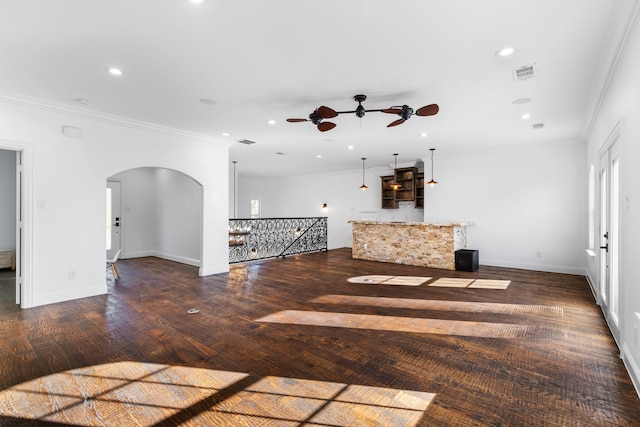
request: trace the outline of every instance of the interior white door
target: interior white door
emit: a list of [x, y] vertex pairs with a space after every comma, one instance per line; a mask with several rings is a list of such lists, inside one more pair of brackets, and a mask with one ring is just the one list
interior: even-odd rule
[[601, 300], [601, 304], [605, 310], [608, 305], [609, 281], [609, 211], [609, 176], [608, 157], [609, 153], [608, 150], [602, 154], [600, 161], [600, 169], [599, 173], [600, 181], [600, 195], [599, 216], [600, 220], [598, 229], [600, 250], [599, 259], [599, 295]]
[[616, 135], [601, 154], [600, 161], [600, 225], [599, 229], [600, 235], [600, 297], [605, 318], [617, 342], [619, 337], [619, 275], [620, 253], [620, 239], [621, 169], [622, 164], [621, 159], [620, 144]]
[[106, 196], [106, 243], [107, 257], [108, 259], [112, 258], [121, 247], [121, 214], [120, 183], [108, 181], [107, 183]]

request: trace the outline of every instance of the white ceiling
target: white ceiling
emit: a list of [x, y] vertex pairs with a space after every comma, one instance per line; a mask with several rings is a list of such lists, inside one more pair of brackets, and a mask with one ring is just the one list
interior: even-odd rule
[[[180, 129], [231, 143], [230, 160], [236, 160], [241, 173], [256, 175], [290, 175], [360, 169], [365, 156], [369, 168], [393, 163], [393, 153], [399, 153], [398, 163], [429, 157], [429, 147], [444, 157], [465, 151], [536, 143], [583, 140], [612, 61], [612, 21], [636, 0], [395, 0], [326, 0], [319, 2], [299, 0], [208, 0], [199, 5], [183, 0], [1, 0], [0, 5], [0, 93], [34, 98]], [[329, 132], [319, 132], [312, 123], [287, 123], [287, 117], [306, 117], [321, 104], [339, 110], [355, 110], [354, 94], [366, 94], [365, 108], [374, 109], [406, 104], [415, 109], [436, 102], [440, 107], [439, 115], [428, 117], [415, 116], [400, 126], [386, 128], [397, 116], [372, 111], [360, 119], [350, 113], [331, 119], [338, 126]], [[539, 75], [524, 82], [514, 82], [513, 69], [534, 63]], [[517, 51], [508, 58], [497, 57], [496, 50], [512, 45]], [[125, 74], [116, 78], [105, 71], [108, 66], [119, 66]], [[520, 106], [511, 102], [524, 96], [533, 100]], [[243, 138], [257, 142], [250, 146], [235, 142]], [[544, 129], [532, 130], [533, 123], [544, 123]], [[213, 106], [199, 102], [203, 98], [215, 101]], [[529, 121], [519, 118], [525, 112], [531, 114]], [[73, 100], [86, 99], [86, 107]]]

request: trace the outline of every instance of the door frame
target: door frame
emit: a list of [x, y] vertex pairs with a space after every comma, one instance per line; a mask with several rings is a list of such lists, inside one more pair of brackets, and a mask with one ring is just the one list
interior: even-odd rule
[[[112, 246], [107, 252], [107, 259], [111, 259], [115, 254], [118, 250], [122, 248], [122, 229], [121, 194], [121, 181], [113, 181], [107, 180], [107, 189], [111, 186], [113, 188], [117, 187], [117, 197], [118, 215], [117, 219], [114, 219], [113, 210], [112, 213], [111, 218], [107, 218], [111, 223], [112, 227], [117, 227], [117, 232], [118, 238], [117, 247]], [[114, 205], [113, 190], [112, 192], [112, 198], [111, 209]], [[114, 220], [118, 224], [119, 225], [114, 224]], [[113, 237], [113, 231], [111, 236]]]
[[[623, 170], [623, 152], [622, 119], [615, 126], [597, 153], [599, 163], [598, 208], [597, 235], [600, 248], [597, 253], [598, 303], [601, 307], [603, 314], [616, 343], [620, 344], [620, 331], [623, 327], [620, 323], [623, 316], [623, 297], [621, 293], [622, 288], [620, 275], [621, 255], [621, 239], [624, 234], [622, 213], [623, 209], [622, 202], [623, 186], [622, 182]], [[613, 192], [613, 180], [612, 161], [614, 157], [612, 153], [614, 148], [619, 163], [617, 209], [613, 210], [611, 204], [615, 199]], [[607, 269], [606, 276], [608, 283], [606, 291], [606, 300], [602, 299], [603, 256], [605, 257]], [[606, 196], [608, 200], [603, 200], [602, 181], [602, 159], [606, 159]], [[611, 235], [612, 212], [617, 212], [617, 233]], [[601, 230], [603, 210], [606, 210], [606, 230]], [[616, 287], [617, 301], [612, 302], [612, 288]], [[611, 314], [612, 303], [616, 305], [617, 313]], [[615, 274], [618, 284], [612, 283], [611, 279]], [[604, 232], [608, 233], [608, 238], [603, 241]], [[612, 251], [616, 252], [615, 257], [611, 257]], [[617, 265], [612, 265], [617, 259]], [[603, 244], [608, 247], [605, 251]]]
[[24, 309], [33, 307], [33, 220], [33, 148], [31, 144], [15, 141], [0, 139], [0, 149], [16, 152], [20, 158], [21, 166], [16, 165], [16, 211], [17, 215], [16, 222], [21, 220], [21, 224], [16, 223], [16, 287], [20, 287], [16, 291], [16, 300], [19, 296], [20, 307]]

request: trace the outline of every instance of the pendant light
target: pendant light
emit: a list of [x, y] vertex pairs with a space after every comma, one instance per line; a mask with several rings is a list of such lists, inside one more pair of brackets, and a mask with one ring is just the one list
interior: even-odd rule
[[366, 158], [361, 158], [361, 159], [363, 163], [363, 172], [362, 170], [363, 178], [363, 182], [361, 186], [359, 188], [364, 191], [368, 188], [365, 184], [365, 162]]
[[431, 154], [431, 168], [432, 174], [431, 179], [427, 184], [433, 187], [434, 186], [437, 184], [438, 184], [438, 182], [434, 180], [433, 176], [434, 166], [433, 156], [434, 154], [435, 148], [430, 148]]
[[397, 183], [396, 180], [397, 159], [398, 154], [396, 153], [394, 154], [395, 162], [394, 173], [392, 181], [389, 183], [389, 187], [393, 189], [393, 190], [397, 190], [401, 188], [401, 184]]
[[233, 214], [234, 212], [233, 217], [235, 220], [236, 216], [236, 165], [237, 161], [232, 161], [233, 165]]

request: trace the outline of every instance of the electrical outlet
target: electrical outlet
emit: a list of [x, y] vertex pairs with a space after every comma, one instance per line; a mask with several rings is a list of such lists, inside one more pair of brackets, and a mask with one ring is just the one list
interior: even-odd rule
[[539, 258], [543, 257], [542, 256], [542, 255], [541, 251], [537, 251], [536, 253], [536, 257]]
[[68, 279], [71, 280], [75, 280], [76, 278], [76, 271], [74, 270], [69, 270], [68, 273]]

